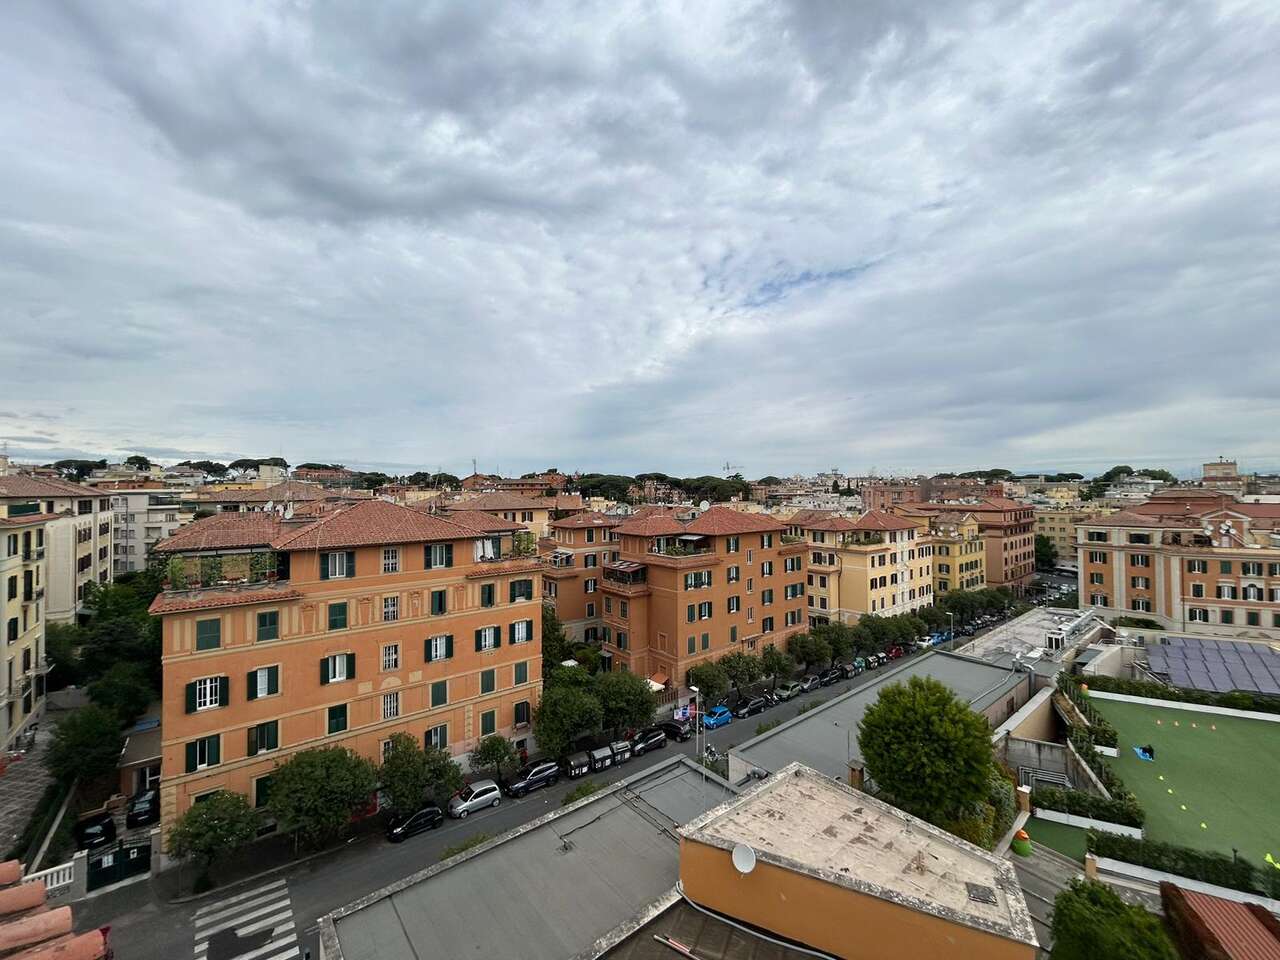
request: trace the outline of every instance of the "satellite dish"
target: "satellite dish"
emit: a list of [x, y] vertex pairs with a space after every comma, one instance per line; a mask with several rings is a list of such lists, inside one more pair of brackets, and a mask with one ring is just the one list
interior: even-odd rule
[[750, 873], [754, 870], [756, 863], [756, 853], [748, 844], [737, 843], [732, 850], [732, 864], [739, 873], [745, 875]]
[[699, 511], [705, 512], [710, 509], [710, 502], [704, 499], [700, 502], [699, 507]]

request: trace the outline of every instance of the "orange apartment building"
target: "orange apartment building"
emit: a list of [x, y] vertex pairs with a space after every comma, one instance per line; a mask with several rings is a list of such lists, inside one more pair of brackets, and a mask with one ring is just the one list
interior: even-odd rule
[[893, 512], [927, 525], [935, 519], [958, 523], [968, 513], [976, 520], [985, 545], [985, 574], [987, 587], [1006, 587], [1020, 596], [1031, 582], [1035, 566], [1034, 540], [1035, 534], [1034, 508], [1030, 505], [1000, 497], [988, 497], [983, 499], [942, 502], [925, 502], [899, 506]]
[[1096, 608], [1105, 615], [1128, 616], [1152, 620], [1171, 631], [1267, 642], [1280, 641], [1280, 504], [1237, 502], [1234, 497], [1201, 491], [1184, 494], [1172, 491], [1128, 510], [1091, 519], [1077, 526], [1077, 550], [1080, 602]]
[[150, 611], [163, 620], [162, 822], [165, 829], [202, 795], [221, 788], [241, 792], [256, 806], [265, 805], [273, 768], [291, 753], [306, 747], [341, 745], [377, 761], [391, 734], [403, 731], [461, 757], [484, 735], [500, 733], [528, 746], [532, 712], [541, 691], [540, 560], [511, 555], [513, 523], [501, 527], [490, 517], [484, 528], [378, 500], [339, 505], [286, 521], [272, 511], [218, 515], [189, 524], [155, 549], [171, 558], [170, 577], [196, 577], [200, 583], [176, 581], [155, 599]]
[[560, 567], [554, 563], [543, 570], [554, 588], [557, 616], [586, 623], [587, 603], [599, 619], [598, 636], [606, 668], [635, 672], [667, 688], [685, 685], [688, 668], [735, 650], [759, 653], [770, 643], [784, 647], [787, 636], [806, 629], [805, 544], [783, 542], [785, 526], [773, 518], [716, 507], [689, 521], [681, 521], [670, 511], [650, 510], [608, 527], [607, 550], [585, 542], [586, 522], [575, 518], [554, 530], [566, 539], [554, 549], [576, 553], [574, 562], [593, 545], [598, 558], [596, 568]]
[[599, 590], [588, 592], [584, 586], [591, 578], [598, 584], [605, 564], [620, 559], [616, 529], [626, 518], [587, 511], [549, 523], [550, 535], [540, 543], [546, 563], [543, 570], [544, 596], [554, 603], [557, 617], [561, 620], [567, 638], [573, 642], [597, 642], [601, 632], [602, 595]]

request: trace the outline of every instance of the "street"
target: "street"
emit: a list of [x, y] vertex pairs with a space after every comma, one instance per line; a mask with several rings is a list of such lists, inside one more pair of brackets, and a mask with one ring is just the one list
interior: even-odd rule
[[[474, 814], [464, 820], [447, 820], [441, 828], [392, 845], [379, 835], [361, 837], [344, 848], [247, 883], [235, 884], [189, 903], [172, 905], [156, 900], [151, 883], [141, 882], [74, 903], [76, 929], [83, 930], [110, 924], [115, 955], [133, 960], [296, 960], [307, 955], [318, 957], [316, 921], [321, 915], [440, 861], [444, 850], [480, 833], [497, 835], [559, 808], [563, 797], [583, 780], [564, 780], [517, 800], [504, 797], [499, 807]], [[829, 699], [886, 671], [888, 667], [802, 695], [759, 715], [706, 733], [706, 741], [722, 752], [755, 736], [759, 723], [793, 718], [804, 703]], [[669, 742], [666, 747], [584, 779], [607, 785], [669, 758], [677, 750], [691, 757], [700, 738], [683, 743]]]

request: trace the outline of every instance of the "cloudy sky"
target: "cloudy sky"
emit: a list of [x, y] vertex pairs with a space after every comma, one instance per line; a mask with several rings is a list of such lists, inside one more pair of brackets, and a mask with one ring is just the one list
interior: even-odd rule
[[17, 1], [0, 32], [0, 436], [18, 458], [144, 453], [161, 459], [278, 455], [395, 469], [572, 469], [716, 473], [727, 460], [750, 475], [840, 466], [850, 471], [1167, 465], [1177, 470], [1224, 453], [1253, 468], [1280, 465], [1280, 3], [1153, 0], [904, 3], [897, 0], [565, 4], [424, 2], [154, 3]]

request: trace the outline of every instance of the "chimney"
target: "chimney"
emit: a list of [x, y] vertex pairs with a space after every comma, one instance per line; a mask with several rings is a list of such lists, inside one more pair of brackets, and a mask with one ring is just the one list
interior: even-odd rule
[[848, 784], [853, 788], [859, 790], [864, 790], [864, 766], [860, 763], [852, 760], [848, 762]]

